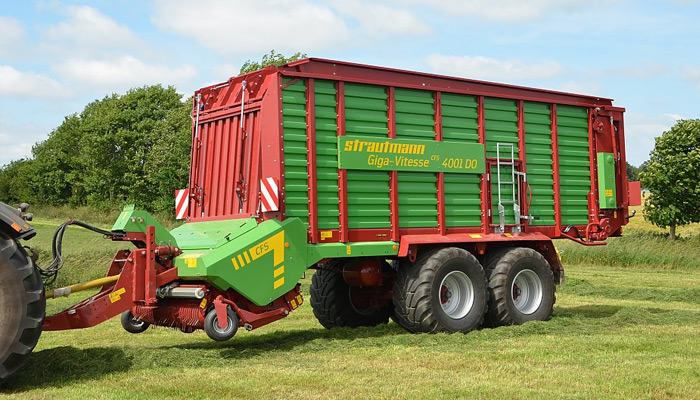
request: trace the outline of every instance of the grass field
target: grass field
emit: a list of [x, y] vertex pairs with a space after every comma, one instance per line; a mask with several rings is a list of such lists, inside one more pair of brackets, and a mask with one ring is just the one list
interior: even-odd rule
[[[211, 342], [202, 331], [189, 334], [158, 327], [136, 336], [126, 333], [115, 318], [95, 328], [78, 331], [44, 333], [30, 363], [3, 388], [3, 396], [22, 398], [271, 398], [327, 399], [332, 398], [582, 398], [655, 399], [700, 398], [700, 229], [696, 226], [678, 230], [683, 239], [672, 243], [638, 217], [632, 220], [626, 237], [611, 240], [609, 246], [588, 249], [571, 242], [558, 242], [566, 268], [567, 285], [560, 287], [552, 321], [536, 322], [520, 326], [484, 329], [468, 334], [411, 335], [393, 323], [374, 328], [324, 330], [315, 320], [307, 303], [286, 319], [252, 332], [240, 331], [238, 336], [226, 343]], [[61, 282], [67, 283], [101, 276], [118, 246], [86, 231], [71, 228], [66, 234], [67, 266]], [[52, 231], [60, 221], [41, 219], [35, 223], [40, 235], [35, 241], [46, 263]], [[48, 303], [52, 313], [76, 301], [78, 296]], [[307, 300], [310, 276], [302, 281]]]

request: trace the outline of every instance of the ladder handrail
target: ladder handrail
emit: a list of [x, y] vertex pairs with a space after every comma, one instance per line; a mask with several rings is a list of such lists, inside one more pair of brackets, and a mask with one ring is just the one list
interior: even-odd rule
[[[515, 160], [514, 155], [515, 145], [512, 143], [504, 143], [496, 142], [496, 148], [497, 190], [500, 233], [505, 233], [505, 211], [504, 204], [512, 204], [514, 213], [515, 222], [518, 233], [521, 229], [520, 216], [520, 206], [518, 202], [516, 191], [517, 191], [516, 185], [520, 185], [518, 181], [516, 181], [516, 176], [520, 176], [521, 173], [515, 171]], [[511, 166], [511, 180], [506, 182], [501, 181], [501, 166]], [[511, 186], [511, 201], [503, 201], [501, 190], [501, 186], [506, 184]], [[501, 146], [506, 147], [510, 147], [510, 161], [506, 162], [501, 160]]]

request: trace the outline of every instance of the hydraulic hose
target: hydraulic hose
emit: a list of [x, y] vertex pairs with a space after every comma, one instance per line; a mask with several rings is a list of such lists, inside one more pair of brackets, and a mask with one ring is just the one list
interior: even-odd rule
[[57, 277], [58, 271], [62, 268], [64, 263], [62, 255], [62, 246], [63, 236], [67, 227], [71, 225], [75, 225], [102, 235], [111, 236], [123, 236], [124, 234], [105, 230], [95, 227], [84, 222], [71, 219], [60, 225], [55, 231], [52, 242], [52, 250], [53, 260], [49, 266], [45, 268], [38, 267], [44, 281], [44, 285], [50, 285], [54, 283]]

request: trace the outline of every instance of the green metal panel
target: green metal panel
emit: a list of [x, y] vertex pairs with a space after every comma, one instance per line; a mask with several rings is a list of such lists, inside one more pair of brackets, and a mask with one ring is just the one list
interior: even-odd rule
[[376, 242], [363, 242], [341, 243], [332, 243], [310, 244], [307, 251], [307, 264], [310, 266], [321, 260], [328, 258], [363, 257], [378, 256], [384, 256], [388, 257], [397, 255], [398, 251], [399, 243], [392, 241], [380, 241]]
[[334, 82], [329, 81], [315, 80], [315, 99], [316, 164], [317, 182], [318, 229], [339, 229], [339, 214], [337, 140], [336, 88]]
[[528, 215], [540, 218], [529, 223], [534, 226], [555, 226], [553, 162], [551, 126], [551, 109], [549, 104], [530, 102], [524, 102], [524, 122], [526, 157], [527, 179], [531, 192], [531, 202]]
[[[390, 190], [389, 173], [381, 171], [355, 171], [347, 171], [348, 224], [348, 228], [390, 228]], [[388, 116], [386, 87], [347, 83], [344, 88], [345, 100], [345, 123], [346, 135], [350, 138], [360, 138], [364, 137], [375, 138], [388, 136]]]
[[188, 250], [174, 260], [180, 278], [190, 280], [205, 280], [221, 290], [232, 288], [259, 306], [265, 305], [292, 289], [303, 275], [307, 267], [307, 251], [306, 228], [299, 218], [288, 218], [284, 221], [270, 220], [261, 223], [252, 229], [214, 249]]
[[[437, 179], [435, 173], [411, 172], [397, 172], [399, 207], [399, 224], [400, 228], [417, 227], [437, 227]], [[413, 138], [434, 141], [435, 136], [434, 101], [432, 92], [396, 88], [395, 93], [395, 106], [396, 134], [397, 138]]]
[[590, 190], [590, 162], [587, 108], [561, 105], [557, 105], [557, 119], [560, 186], [560, 197], [562, 225], [586, 225], [588, 221], [588, 204], [587, 197]]
[[[306, 119], [306, 91], [304, 79], [284, 88], [282, 93], [283, 119], [284, 167], [284, 190], [285, 196], [283, 200], [285, 205], [286, 218], [298, 217], [308, 228], [308, 181], [306, 135], [307, 124]], [[289, 82], [291, 78], [284, 78], [283, 83]]]
[[[444, 179], [446, 227], [475, 226], [481, 226], [481, 216], [480, 179], [478, 175], [465, 174], [445, 173]], [[478, 143], [479, 139], [478, 128], [478, 107], [476, 97], [446, 93], [442, 93], [441, 98], [442, 129], [443, 141], [449, 143]]]
[[170, 245], [177, 246], [178, 244], [174, 237], [152, 216], [148, 212], [134, 209], [134, 205], [126, 205], [113, 225], [110, 231], [127, 232], [141, 232], [146, 234], [146, 228], [150, 225], [155, 227], [155, 241], [157, 245]]
[[249, 231], [257, 226], [257, 221], [253, 218], [246, 218], [242, 219], [232, 219], [186, 223], [174, 229], [170, 232], [177, 242], [177, 244], [182, 250], [201, 249], [211, 249], [216, 248], [229, 241]]
[[615, 164], [613, 153], [597, 153], [598, 180], [599, 200], [600, 208], [605, 209], [613, 209], [617, 208], [616, 193], [616, 187]]
[[[497, 143], [505, 143], [514, 144], [514, 158], [519, 159], [518, 144], [518, 127], [517, 102], [513, 100], [490, 98], [485, 98], [484, 102], [485, 114], [485, 130], [487, 157], [497, 158]], [[494, 224], [499, 222], [498, 199], [497, 169], [495, 165], [491, 168], [492, 213]], [[501, 185], [501, 200], [506, 201], [512, 200], [514, 188], [512, 185]], [[515, 224], [514, 212], [512, 203], [505, 206], [505, 224]], [[501, 182], [507, 182], [512, 180], [512, 168], [507, 166], [500, 166]], [[501, 159], [510, 159], [510, 149], [501, 147]]]

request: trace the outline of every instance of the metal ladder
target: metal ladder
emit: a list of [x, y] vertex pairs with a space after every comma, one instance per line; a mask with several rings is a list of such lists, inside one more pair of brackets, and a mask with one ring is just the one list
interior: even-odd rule
[[[496, 143], [497, 156], [496, 159], [497, 174], [496, 179], [498, 200], [499, 226], [496, 233], [505, 234], [505, 209], [504, 205], [513, 205], [514, 217], [516, 226], [513, 229], [513, 233], [520, 233], [522, 229], [521, 219], [530, 219], [526, 216], [521, 216], [521, 209], [518, 199], [519, 185], [519, 181], [515, 180], [521, 176], [526, 180], [526, 174], [515, 170], [514, 150], [515, 150], [514, 144], [510, 143]], [[509, 166], [511, 170], [510, 181], [503, 181], [501, 174], [501, 166]], [[503, 200], [501, 190], [502, 186], [509, 186], [512, 195], [510, 200]], [[503, 161], [501, 157], [501, 147], [506, 148], [510, 148], [510, 161]]]

